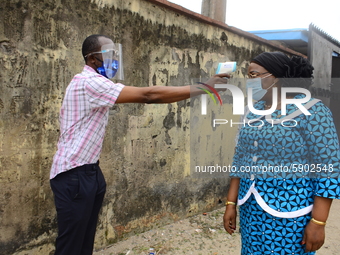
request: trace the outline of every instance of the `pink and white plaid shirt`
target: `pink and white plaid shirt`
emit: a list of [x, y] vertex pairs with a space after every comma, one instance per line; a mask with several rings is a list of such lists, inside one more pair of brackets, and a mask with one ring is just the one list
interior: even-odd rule
[[116, 84], [98, 73], [90, 67], [86, 65], [80, 74], [75, 75], [67, 88], [60, 112], [60, 135], [58, 143], [58, 148], [56, 154], [54, 155], [52, 167], [50, 173], [50, 179], [52, 179], [58, 174], [82, 165], [96, 163], [100, 156], [105, 130], [108, 120], [109, 108], [113, 106], [120, 93], [124, 86], [123, 84]]

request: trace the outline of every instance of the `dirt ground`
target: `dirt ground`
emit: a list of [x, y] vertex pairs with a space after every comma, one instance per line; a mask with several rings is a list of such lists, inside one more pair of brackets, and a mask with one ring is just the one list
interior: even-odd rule
[[[231, 236], [223, 229], [222, 219], [224, 212], [224, 208], [203, 214], [194, 216], [162, 227], [156, 228], [144, 233], [130, 237], [100, 251], [95, 252], [94, 255], [139, 255], [148, 254], [149, 247], [153, 247], [158, 254], [167, 254], [178, 255], [182, 254], [205, 255], [240, 255], [240, 239], [239, 226], [237, 232]], [[326, 241], [322, 248], [317, 253], [317, 255], [340, 255], [340, 219], [339, 215], [340, 207], [340, 200], [334, 200], [326, 228]]]

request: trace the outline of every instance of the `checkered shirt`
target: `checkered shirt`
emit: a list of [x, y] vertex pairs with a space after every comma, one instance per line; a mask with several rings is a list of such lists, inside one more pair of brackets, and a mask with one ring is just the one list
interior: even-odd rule
[[60, 124], [60, 134], [57, 151], [53, 159], [52, 167], [50, 173], [50, 180], [59, 174], [66, 171], [85, 164], [96, 163], [100, 156], [105, 130], [108, 120], [109, 108], [113, 106], [124, 86], [123, 84], [116, 84], [98, 73], [90, 67], [86, 65], [80, 74], [75, 75], [67, 88], [61, 109], [59, 118]]

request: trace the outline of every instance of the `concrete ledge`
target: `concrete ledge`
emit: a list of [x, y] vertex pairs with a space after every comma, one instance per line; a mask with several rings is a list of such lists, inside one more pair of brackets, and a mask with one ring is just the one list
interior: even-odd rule
[[297, 55], [306, 58], [308, 57], [305, 55], [283, 46], [275, 44], [269, 41], [257, 36], [253, 34], [232, 26], [228, 26], [227, 24], [210, 18], [201, 14], [191, 11], [179, 5], [173, 3], [166, 0], [144, 0], [156, 4], [188, 17], [208, 24], [214, 26], [219, 27], [226, 30], [247, 38], [267, 45], [289, 54]]

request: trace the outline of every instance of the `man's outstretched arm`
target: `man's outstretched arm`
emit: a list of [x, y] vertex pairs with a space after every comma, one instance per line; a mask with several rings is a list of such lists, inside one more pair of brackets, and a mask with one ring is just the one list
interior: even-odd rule
[[[196, 86], [192, 85], [184, 86], [161, 86], [145, 87], [141, 87], [125, 86], [122, 90], [118, 98], [115, 103], [149, 103], [147, 104], [156, 103], [171, 103], [180, 101], [204, 93], [202, 90], [195, 88], [198, 87], [205, 87], [202, 85], [197, 84]], [[213, 86], [216, 84], [224, 84], [228, 81], [222, 77], [230, 78], [229, 74], [218, 74], [210, 78], [206, 83], [207, 84]]]

